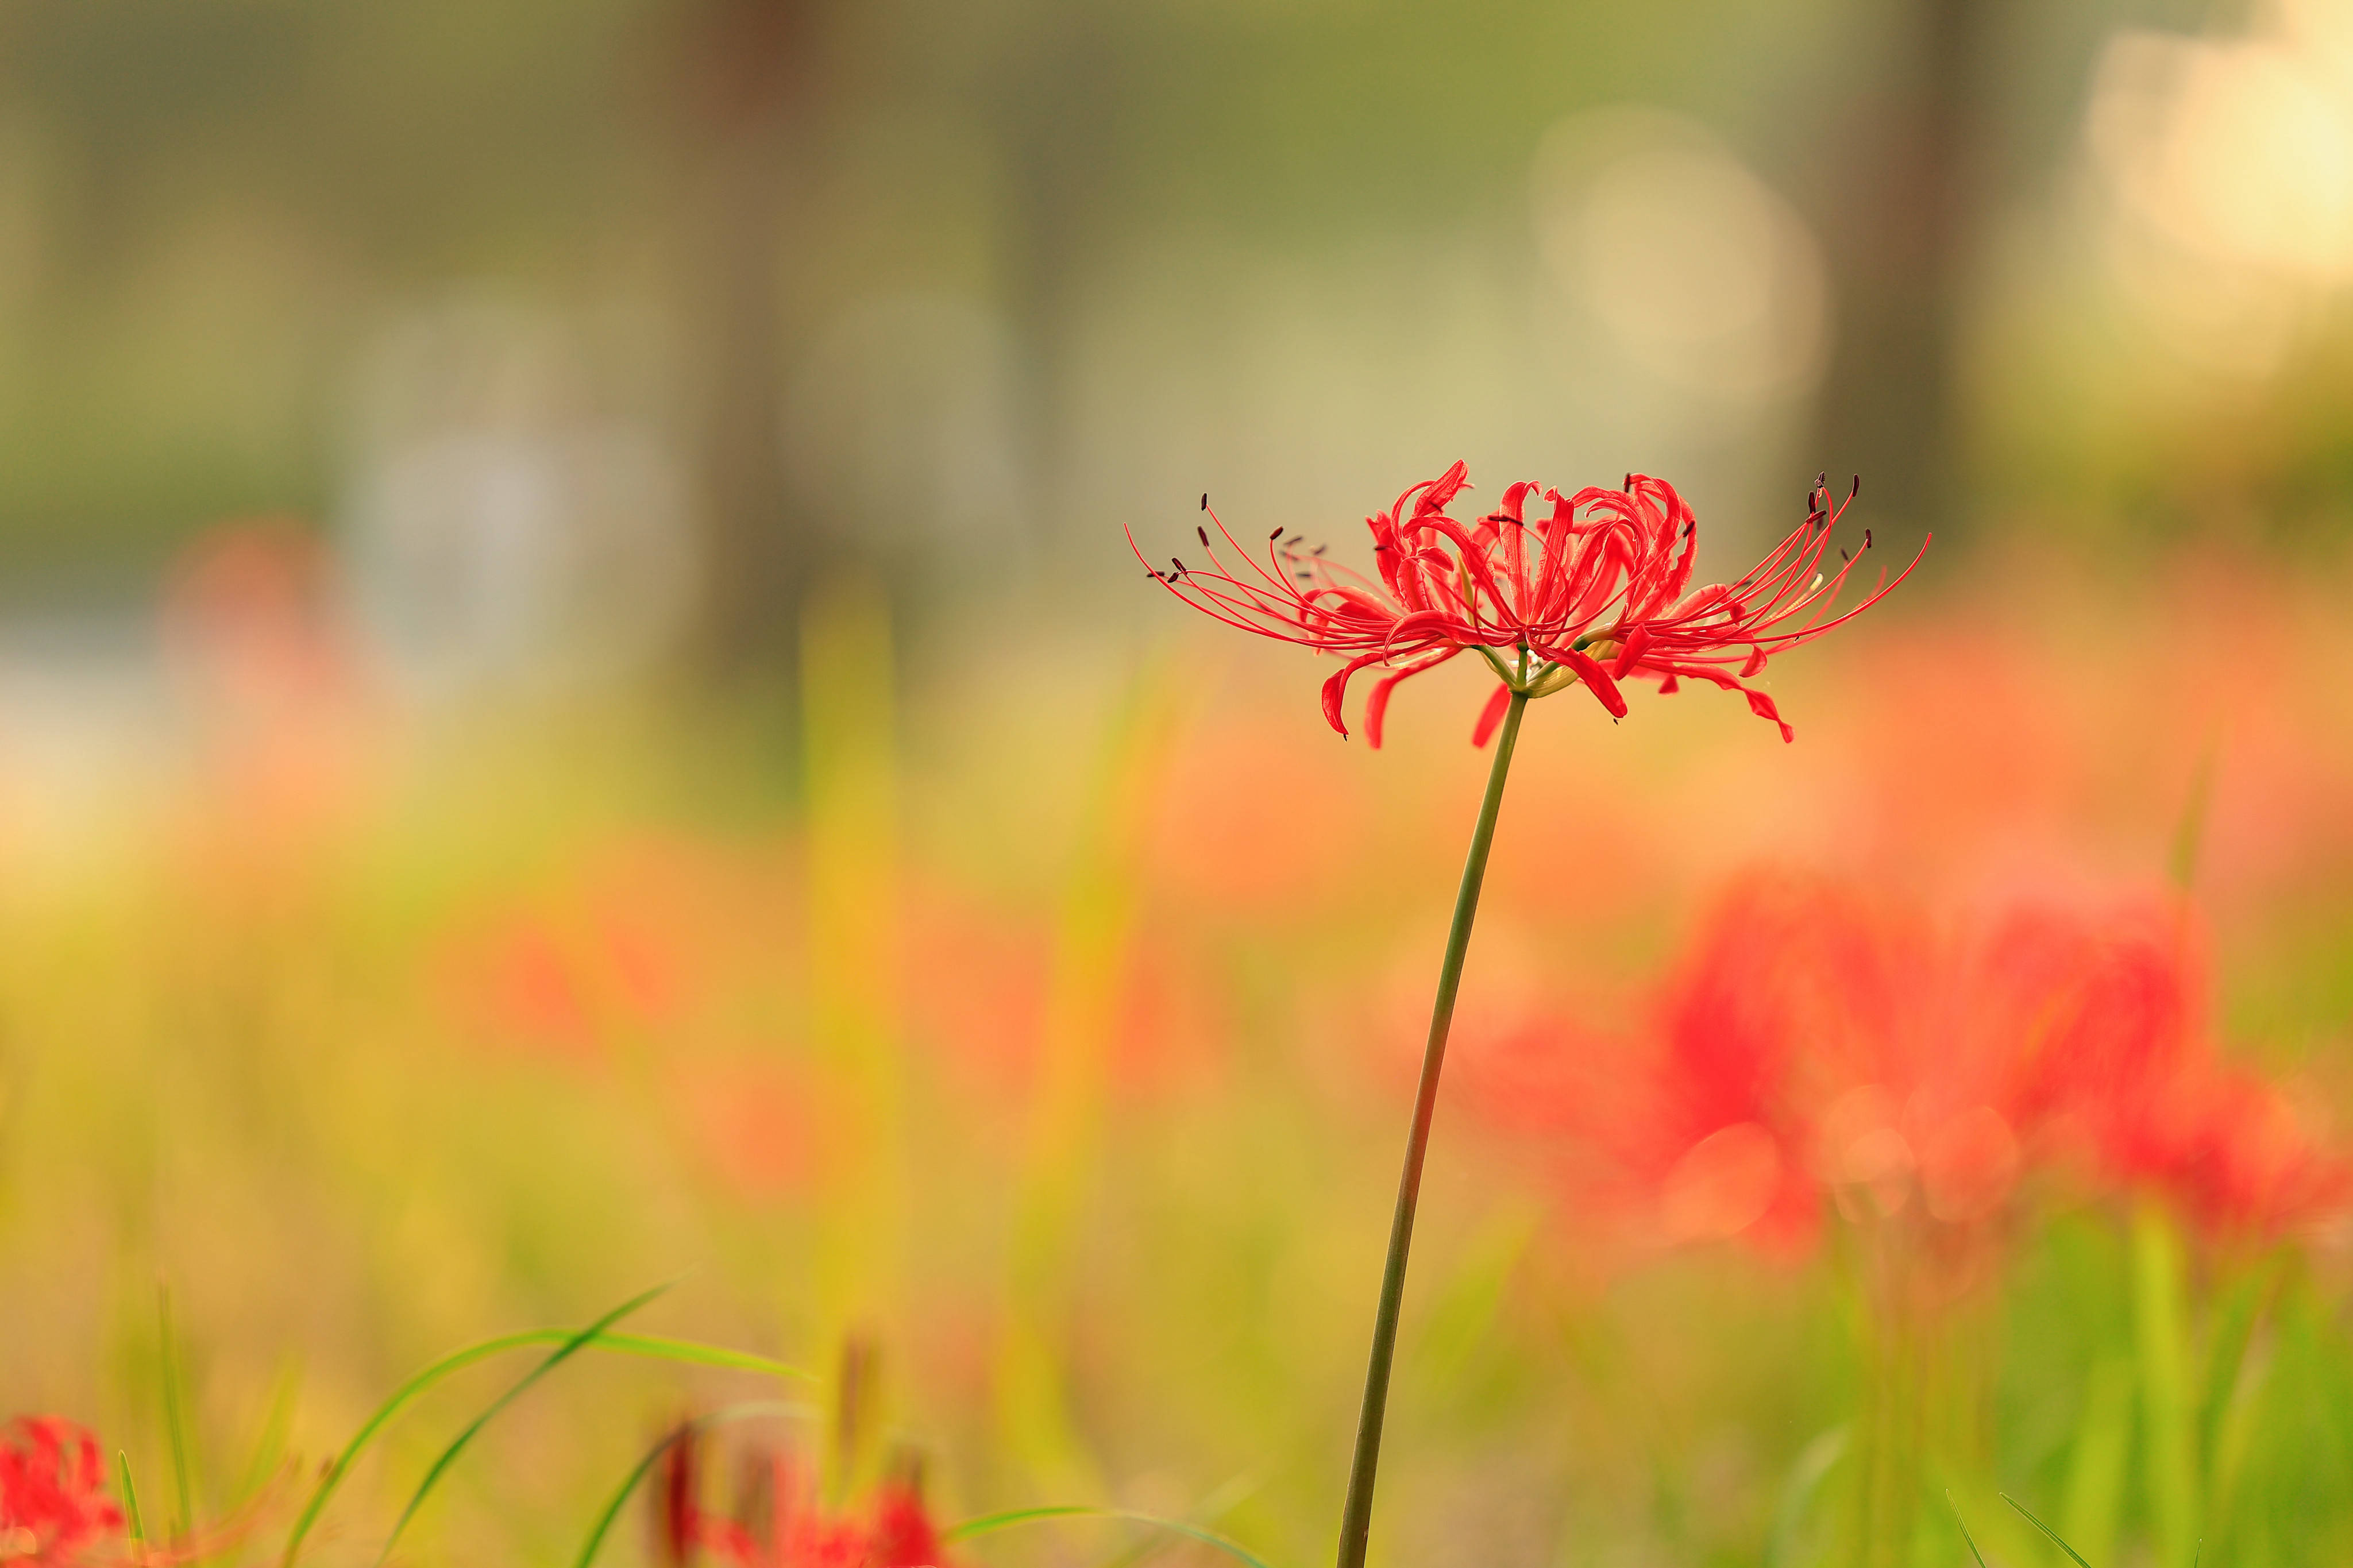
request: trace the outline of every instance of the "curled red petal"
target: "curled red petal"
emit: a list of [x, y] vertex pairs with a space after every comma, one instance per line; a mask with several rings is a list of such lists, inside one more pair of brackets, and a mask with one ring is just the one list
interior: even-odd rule
[[1410, 677], [1423, 673], [1453, 658], [1460, 649], [1447, 647], [1440, 650], [1426, 653], [1381, 678], [1368, 695], [1365, 711], [1365, 730], [1367, 744], [1372, 749], [1379, 749], [1383, 742], [1386, 711], [1391, 693], [1397, 685]]
[[1752, 689], [1744, 689], [1747, 702], [1753, 713], [1778, 724], [1786, 744], [1794, 741], [1794, 731], [1787, 722], [1781, 720], [1773, 700], [1767, 694]]
[[1385, 656], [1378, 650], [1360, 656], [1350, 661], [1324, 683], [1321, 695], [1324, 713], [1330, 726], [1345, 740], [1349, 733], [1343, 717], [1343, 704], [1348, 681], [1360, 669], [1381, 661]]
[[1405, 670], [1389, 675], [1376, 683], [1366, 700], [1364, 715], [1364, 730], [1367, 747], [1376, 750], [1380, 749], [1384, 738], [1386, 710], [1391, 695], [1398, 683], [1414, 671]]
[[1459, 459], [1440, 478], [1429, 483], [1414, 510], [1418, 517], [1440, 511], [1468, 486], [1467, 463]]
[[1651, 633], [1648, 624], [1638, 624], [1629, 635], [1622, 648], [1612, 663], [1611, 671], [1613, 679], [1622, 679], [1640, 661], [1651, 640]]
[[1397, 619], [1387, 635], [1386, 647], [1393, 651], [1401, 643], [1409, 643], [1433, 636], [1445, 636], [1453, 625], [1445, 614], [1431, 609], [1410, 613]]
[[1626, 701], [1615, 680], [1600, 665], [1588, 655], [1573, 649], [1563, 649], [1559, 660], [1575, 671], [1614, 718], [1623, 718], [1628, 710]]
[[1511, 693], [1509, 687], [1499, 683], [1478, 717], [1472, 736], [1473, 748], [1483, 748], [1500, 725], [1507, 710]]

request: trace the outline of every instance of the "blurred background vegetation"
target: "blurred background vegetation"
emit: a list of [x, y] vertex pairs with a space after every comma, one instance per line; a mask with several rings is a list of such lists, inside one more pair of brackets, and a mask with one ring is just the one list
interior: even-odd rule
[[[529, 1322], [575, 1322], [675, 1275], [649, 1321], [828, 1368], [853, 1331], [879, 1345], [892, 1413], [950, 1513], [1058, 1500], [1203, 1510], [1288, 1564], [1327, 1550], [1412, 1049], [1475, 784], [1475, 682], [1416, 681], [1375, 756], [1321, 729], [1305, 658], [1197, 638], [1127, 553], [1182, 549], [1205, 489], [1234, 521], [1331, 537], [1460, 456], [1482, 488], [1665, 475], [1695, 501], [1716, 576], [1796, 522], [1816, 470], [1863, 475], [1860, 519], [1926, 567], [1871, 624], [1775, 669], [1799, 744], [1702, 694], [1606, 724], [1576, 693], [1535, 713], [1465, 1005], [1497, 1040], [1629, 1034], [1715, 888], [1760, 857], [1903, 889], [1933, 904], [2186, 887], [2213, 953], [2212, 1016], [2322, 1136], [2343, 1107], [2353, 994], [2353, 4], [2158, 1], [573, 0], [0, 0], [0, 1410], [60, 1408], [166, 1474], [162, 1390], [183, 1384], [200, 1455], [183, 1513], [219, 1515], [330, 1450], [408, 1369], [451, 1345]], [[1601, 1245], [1566, 1204], [1555, 1158], [1470, 1116], [1442, 1125], [1377, 1543], [1389, 1563], [1830, 1561], [1863, 1355], [1851, 1257]], [[2014, 1265], [1956, 1328], [1980, 1402], [1937, 1462], [2003, 1561], [2042, 1562], [1992, 1489], [2047, 1499], [2075, 1531], [2170, 1568], [2195, 1517], [2215, 1563], [2319, 1561], [2353, 1538], [2353, 1402], [2341, 1227], [2164, 1250], [2167, 1219], [2081, 1194], [2011, 1238]], [[406, 1548], [449, 1561], [557, 1557], [659, 1424], [735, 1388], [601, 1364], [551, 1383], [498, 1429]], [[322, 1553], [357, 1560], [477, 1391], [426, 1413], [343, 1500]], [[1082, 1531], [976, 1546], [986, 1561], [1103, 1562], [1119, 1542]], [[158, 1354], [157, 1279], [174, 1289], [178, 1371]], [[1908, 1560], [1961, 1560], [1939, 1514]]]
[[583, 596], [539, 614], [596, 618], [597, 591], [677, 601], [634, 610], [725, 662], [776, 651], [779, 606], [843, 559], [949, 598], [1011, 586], [1059, 604], [1119, 558], [1118, 523], [1166, 513], [1203, 487], [1301, 517], [1359, 510], [1459, 450], [1482, 469], [1673, 473], [1725, 526], [1790, 512], [1813, 468], [1864, 472], [1882, 517], [1962, 530], [2221, 529], [2249, 510], [2298, 538], [2337, 531], [2337, 462], [2353, 25], [2327, 0], [2255, 5], [1749, 0], [1654, 5], [1063, 5], [1052, 0], [334, 6], [102, 3], [0, 10], [1, 555], [18, 601], [122, 600], [200, 531], [234, 516], [285, 512], [340, 542], [392, 616], [526, 615], [481, 581], [504, 569]]

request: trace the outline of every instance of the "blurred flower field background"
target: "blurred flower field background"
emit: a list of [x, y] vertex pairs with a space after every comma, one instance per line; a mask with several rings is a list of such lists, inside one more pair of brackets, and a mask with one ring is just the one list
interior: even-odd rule
[[[1530, 715], [1469, 963], [1409, 1289], [1372, 1557], [1381, 1564], [1963, 1563], [2066, 1562], [2005, 1492], [2100, 1567], [2327, 1563], [2353, 1552], [2353, 10], [2337, 2], [1696, 0], [1672, 6], [742, 0], [357, 7], [0, 0], [0, 1414], [67, 1417], [135, 1479], [152, 1561], [277, 1562], [318, 1470], [417, 1367], [499, 1333], [581, 1324], [666, 1283], [625, 1327], [780, 1358], [804, 1379], [584, 1352], [498, 1414], [399, 1538], [404, 1561], [575, 1562], [606, 1500], [665, 1431], [749, 1400], [791, 1405], [711, 1439], [708, 1506], [744, 1510], [759, 1462], [787, 1454], [839, 1503], [917, 1461], [936, 1519], [1074, 1503], [1214, 1528], [1282, 1568], [1330, 1552], [1398, 1147], [1483, 756], [1467, 742], [1490, 682], [1451, 668], [1400, 689], [1378, 752], [1324, 727], [1310, 657], [1192, 624], [1127, 553], [1187, 549], [1204, 489], [1233, 527], [1293, 530], [1362, 564], [1358, 520], [1461, 457], [1480, 488], [1668, 477], [1700, 511], [1704, 579], [1796, 525], [1816, 471], [1862, 473], [1856, 515], [1899, 560], [1936, 537], [1903, 591], [1767, 681], [1797, 742], [1704, 688], [1609, 716], [1576, 691]], [[388, 1426], [320, 1518], [304, 1561], [374, 1562], [435, 1456], [532, 1363], [521, 1352], [439, 1384]], [[1217, 1561], [1211, 1547], [1104, 1519], [1057, 1518], [952, 1546], [971, 1565]], [[634, 1503], [600, 1562], [679, 1554]]]

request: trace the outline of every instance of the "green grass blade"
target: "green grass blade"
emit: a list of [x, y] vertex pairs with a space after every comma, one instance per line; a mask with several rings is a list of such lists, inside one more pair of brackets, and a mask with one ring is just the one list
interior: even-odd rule
[[[596, 1335], [595, 1348], [707, 1367], [742, 1371], [806, 1381], [818, 1381], [814, 1373], [785, 1362], [750, 1352], [660, 1336], [608, 1332]], [[553, 1342], [566, 1337], [568, 1330], [534, 1331], [541, 1342]]]
[[1986, 1561], [1967, 1525], [1957, 1502], [1948, 1489], [1946, 1495], [1956, 1518], [1956, 1521], [1967, 1543], [1978, 1568], [1987, 1568]]
[[2001, 1500], [2023, 1517], [2039, 1531], [2060, 1547], [2081, 1568], [2090, 1568], [2089, 1564], [2064, 1539], [2021, 1503], [2006, 1493], [2000, 1493]]
[[188, 1439], [168, 1286], [158, 1284], [158, 1308], [161, 1394], [175, 1486], [176, 1514], [172, 1522], [172, 1534], [175, 1540], [192, 1530], [195, 1518], [194, 1491]]
[[[292, 1568], [301, 1544], [362, 1451], [401, 1410], [437, 1384], [475, 1363], [512, 1350], [540, 1344], [561, 1344], [575, 1338], [578, 1330], [545, 1327], [494, 1337], [449, 1353], [412, 1375], [367, 1420], [322, 1474], [280, 1553], [280, 1568]], [[684, 1363], [814, 1381], [814, 1374], [794, 1365], [755, 1354], [667, 1337], [607, 1332], [596, 1334], [594, 1348]]]
[[285, 1360], [273, 1381], [269, 1405], [255, 1437], [253, 1448], [231, 1504], [233, 1509], [241, 1506], [258, 1494], [279, 1470], [286, 1455], [301, 1380], [296, 1362]]
[[1101, 1517], [1103, 1510], [1079, 1505], [1047, 1505], [1009, 1510], [978, 1517], [943, 1530], [941, 1538], [944, 1544], [978, 1537], [1035, 1521], [1076, 1517]]
[[[374, 1413], [326, 1468], [293, 1527], [280, 1556], [280, 1568], [291, 1568], [302, 1542], [362, 1450], [403, 1408], [435, 1384], [468, 1366], [510, 1350], [548, 1342], [550, 1331], [526, 1331], [484, 1341], [448, 1354], [412, 1375]], [[557, 1337], [568, 1337], [570, 1331], [557, 1331]]]
[[[1251, 1472], [1240, 1473], [1209, 1494], [1187, 1514], [1187, 1521], [1204, 1527], [1219, 1519], [1259, 1489], [1262, 1482]], [[1131, 1568], [1149, 1561], [1178, 1542], [1164, 1535], [1142, 1531], [1134, 1542], [1106, 1562], [1103, 1568]]]
[[2113, 1353], [2095, 1356], [2088, 1372], [2058, 1511], [2071, 1541], [2080, 1542], [2086, 1555], [2111, 1561], [2121, 1531], [2132, 1467], [2137, 1390], [2137, 1365], [2129, 1354]]
[[388, 1534], [377, 1559], [379, 1566], [386, 1560], [407, 1523], [413, 1519], [441, 1478], [481, 1429], [498, 1414], [545, 1375], [590, 1342], [615, 1321], [640, 1309], [671, 1288], [666, 1284], [653, 1288], [611, 1310], [589, 1326], [570, 1337], [477, 1415], [437, 1458]]
[[1270, 1568], [1264, 1562], [1236, 1542], [1219, 1533], [1185, 1523], [1135, 1511], [1071, 1505], [1051, 1505], [1008, 1510], [965, 1521], [942, 1532], [942, 1543], [954, 1543], [1028, 1523], [1067, 1518], [1097, 1518], [1141, 1523], [1187, 1537], [1225, 1552], [1253, 1568]]
[[820, 1414], [814, 1406], [786, 1402], [771, 1401], [748, 1403], [722, 1408], [683, 1424], [664, 1436], [646, 1452], [600, 1512], [575, 1561], [575, 1568], [589, 1568], [627, 1502], [665, 1452], [683, 1436], [730, 1422], [772, 1415], [814, 1418]]
[[1765, 1561], [1766, 1568], [1781, 1568], [1799, 1560], [1798, 1546], [1810, 1512], [1827, 1478], [1846, 1455], [1850, 1445], [1850, 1429], [1842, 1424], [1816, 1436], [1799, 1453], [1782, 1488]]
[[118, 1470], [119, 1487], [123, 1499], [130, 1539], [135, 1543], [143, 1543], [145, 1537], [143, 1522], [125, 1451], [118, 1450]]
[[2200, 1538], [2201, 1481], [2206, 1473], [2198, 1458], [2184, 1245], [2177, 1221], [2149, 1199], [2137, 1205], [2129, 1225], [2132, 1316], [2141, 1394], [2138, 1411], [2146, 1468], [2140, 1493], [2148, 1508], [2159, 1568], [2186, 1568], [2182, 1551]]

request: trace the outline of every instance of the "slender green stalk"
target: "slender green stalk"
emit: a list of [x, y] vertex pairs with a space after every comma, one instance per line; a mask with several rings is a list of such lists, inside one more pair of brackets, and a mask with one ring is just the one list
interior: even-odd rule
[[158, 1305], [161, 1394], [175, 1484], [176, 1510], [170, 1522], [171, 1539], [180, 1541], [192, 1530], [195, 1520], [194, 1489], [182, 1376], [177, 1351], [168, 1285], [158, 1284]]
[[123, 1499], [129, 1537], [135, 1547], [142, 1546], [146, 1538], [144, 1524], [125, 1451], [118, 1450], [118, 1471], [119, 1488]]
[[1458, 893], [1441, 969], [1402, 1170], [1376, 1319], [1363, 1403], [1339, 1543], [1338, 1568], [1362, 1568], [1366, 1559], [1372, 1501], [1410, 1242], [1446, 1045], [1504, 791], [1527, 698], [1525, 691], [1515, 690], [1510, 699]]

